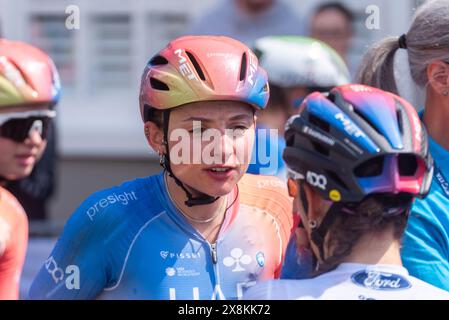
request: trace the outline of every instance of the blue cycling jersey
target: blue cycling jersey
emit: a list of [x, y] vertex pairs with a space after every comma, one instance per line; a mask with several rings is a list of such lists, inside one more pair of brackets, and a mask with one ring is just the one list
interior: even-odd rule
[[287, 174], [287, 168], [282, 158], [282, 153], [286, 145], [284, 137], [278, 135], [276, 130], [267, 127], [259, 124], [257, 127], [255, 141], [252, 154], [252, 158], [246, 173], [268, 175], [275, 176], [283, 180], [286, 180]]
[[30, 298], [43, 299], [240, 299], [245, 288], [254, 285], [256, 281], [278, 278], [293, 225], [291, 202], [284, 183], [274, 177], [245, 175], [227, 198], [229, 204], [234, 203], [228, 210], [215, 244], [210, 244], [188, 222], [173, 204], [166, 187], [163, 174], [159, 174], [150, 177], [134, 180], [113, 188], [95, 193], [84, 202], [71, 217], [54, 249], [35, 279], [30, 290]]
[[445, 290], [449, 291], [449, 183], [449, 152], [436, 143], [434, 140], [429, 137], [429, 146], [431, 154], [435, 161], [436, 170], [433, 178], [430, 191], [426, 198], [416, 200], [412, 208], [403, 242], [402, 255], [403, 263], [412, 275]]

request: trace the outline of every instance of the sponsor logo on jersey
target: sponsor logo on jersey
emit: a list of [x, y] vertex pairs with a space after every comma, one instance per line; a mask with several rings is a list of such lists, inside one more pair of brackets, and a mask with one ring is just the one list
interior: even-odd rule
[[400, 275], [396, 274], [377, 271], [367, 271], [363, 270], [353, 274], [351, 277], [352, 282], [358, 285], [369, 289], [376, 290], [400, 290], [407, 289], [411, 287], [411, 283], [404, 277]]
[[126, 207], [130, 202], [138, 200], [138, 198], [134, 190], [130, 192], [113, 193], [99, 200], [93, 205], [86, 210], [86, 214], [91, 221], [93, 221], [95, 216], [101, 211], [105, 209], [111, 205], [118, 203]]
[[55, 284], [65, 280], [65, 285], [67, 289], [71, 290], [75, 289], [80, 290], [80, 270], [78, 266], [74, 265], [69, 265], [64, 269], [58, 266], [56, 261], [53, 256], [50, 256], [45, 262], [44, 264], [47, 271], [51, 276]]
[[262, 267], [263, 267], [265, 263], [265, 259], [264, 254], [263, 252], [258, 252], [256, 255], [256, 260], [259, 266]]
[[249, 265], [252, 261], [252, 259], [250, 255], [244, 253], [242, 249], [240, 248], [235, 248], [230, 251], [230, 256], [225, 257], [223, 260], [223, 264], [227, 267], [233, 267], [232, 273], [233, 272], [240, 272], [245, 271], [244, 265]]
[[181, 277], [185, 277], [200, 276], [200, 272], [194, 269], [190, 269], [183, 267], [167, 267], [165, 270], [166, 275], [169, 277], [175, 277], [173, 276]]
[[200, 259], [200, 252], [196, 253], [188, 253], [190, 252], [182, 253], [175, 253], [163, 250], [159, 252], [161, 253], [160, 254], [161, 258], [165, 260], [168, 259]]
[[165, 270], [167, 276], [171, 277], [175, 275], [176, 275], [176, 271], [175, 269], [171, 267], [167, 267]]

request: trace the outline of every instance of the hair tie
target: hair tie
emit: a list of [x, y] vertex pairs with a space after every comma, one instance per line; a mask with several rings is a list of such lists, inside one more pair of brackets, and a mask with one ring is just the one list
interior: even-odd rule
[[407, 45], [406, 36], [405, 34], [402, 34], [399, 38], [398, 40], [399, 48], [406, 49], [407, 49]]

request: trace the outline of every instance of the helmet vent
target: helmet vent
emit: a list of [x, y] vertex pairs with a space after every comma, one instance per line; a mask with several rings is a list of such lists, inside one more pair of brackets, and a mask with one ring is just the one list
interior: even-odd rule
[[380, 156], [368, 160], [364, 162], [355, 168], [354, 172], [357, 177], [365, 178], [366, 177], [375, 177], [381, 175], [383, 171], [384, 161], [384, 156]]
[[361, 111], [356, 108], [354, 108], [354, 112], [361, 118], [373, 129], [379, 134], [382, 135], [382, 134], [377, 127], [377, 126], [374, 125], [371, 120], [366, 117]]
[[325, 156], [329, 156], [330, 152], [328, 148], [324, 146], [320, 143], [314, 142], [311, 141], [311, 143], [316, 152], [320, 153]]
[[247, 56], [245, 51], [242, 56], [240, 72], [240, 81], [244, 80], [246, 75], [247, 67]]
[[403, 122], [402, 113], [400, 109], [399, 108], [396, 112], [398, 122], [398, 126], [401, 133], [402, 135], [403, 133]]
[[295, 138], [295, 134], [290, 134], [286, 133], [286, 146], [290, 147], [293, 146], [294, 146]]
[[152, 66], [160, 65], [164, 65], [168, 64], [168, 60], [162, 56], [161, 55], [157, 55], [153, 57], [149, 62]]
[[326, 132], [329, 132], [330, 130], [330, 124], [320, 118], [312, 114], [309, 114], [309, 122], [322, 130]]
[[168, 86], [163, 82], [153, 77], [150, 78], [150, 83], [152, 88], [157, 90], [168, 91], [170, 90]]
[[416, 156], [412, 154], [401, 154], [399, 155], [398, 156], [398, 161], [399, 175], [402, 176], [414, 176], [416, 173], [418, 168], [418, 164]]
[[198, 62], [192, 53], [186, 51], [186, 53], [193, 65], [197, 73], [201, 80], [205, 81], [206, 79], [204, 74]]

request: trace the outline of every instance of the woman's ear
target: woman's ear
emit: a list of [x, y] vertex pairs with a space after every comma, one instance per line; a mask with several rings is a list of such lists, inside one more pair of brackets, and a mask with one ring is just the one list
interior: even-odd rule
[[308, 210], [307, 214], [310, 221], [315, 221], [318, 226], [320, 225], [330, 206], [330, 204], [326, 201], [316, 192], [314, 190], [309, 184], [305, 183], [303, 185], [306, 195], [308, 203]]
[[162, 129], [160, 128], [154, 123], [150, 121], [147, 121], [144, 126], [144, 130], [146, 138], [148, 143], [152, 148], [153, 150], [159, 154], [165, 154], [164, 134]]
[[445, 96], [449, 96], [449, 66], [445, 63], [441, 61], [437, 60], [430, 63], [427, 68], [427, 75], [430, 84], [434, 91], [438, 94]]

